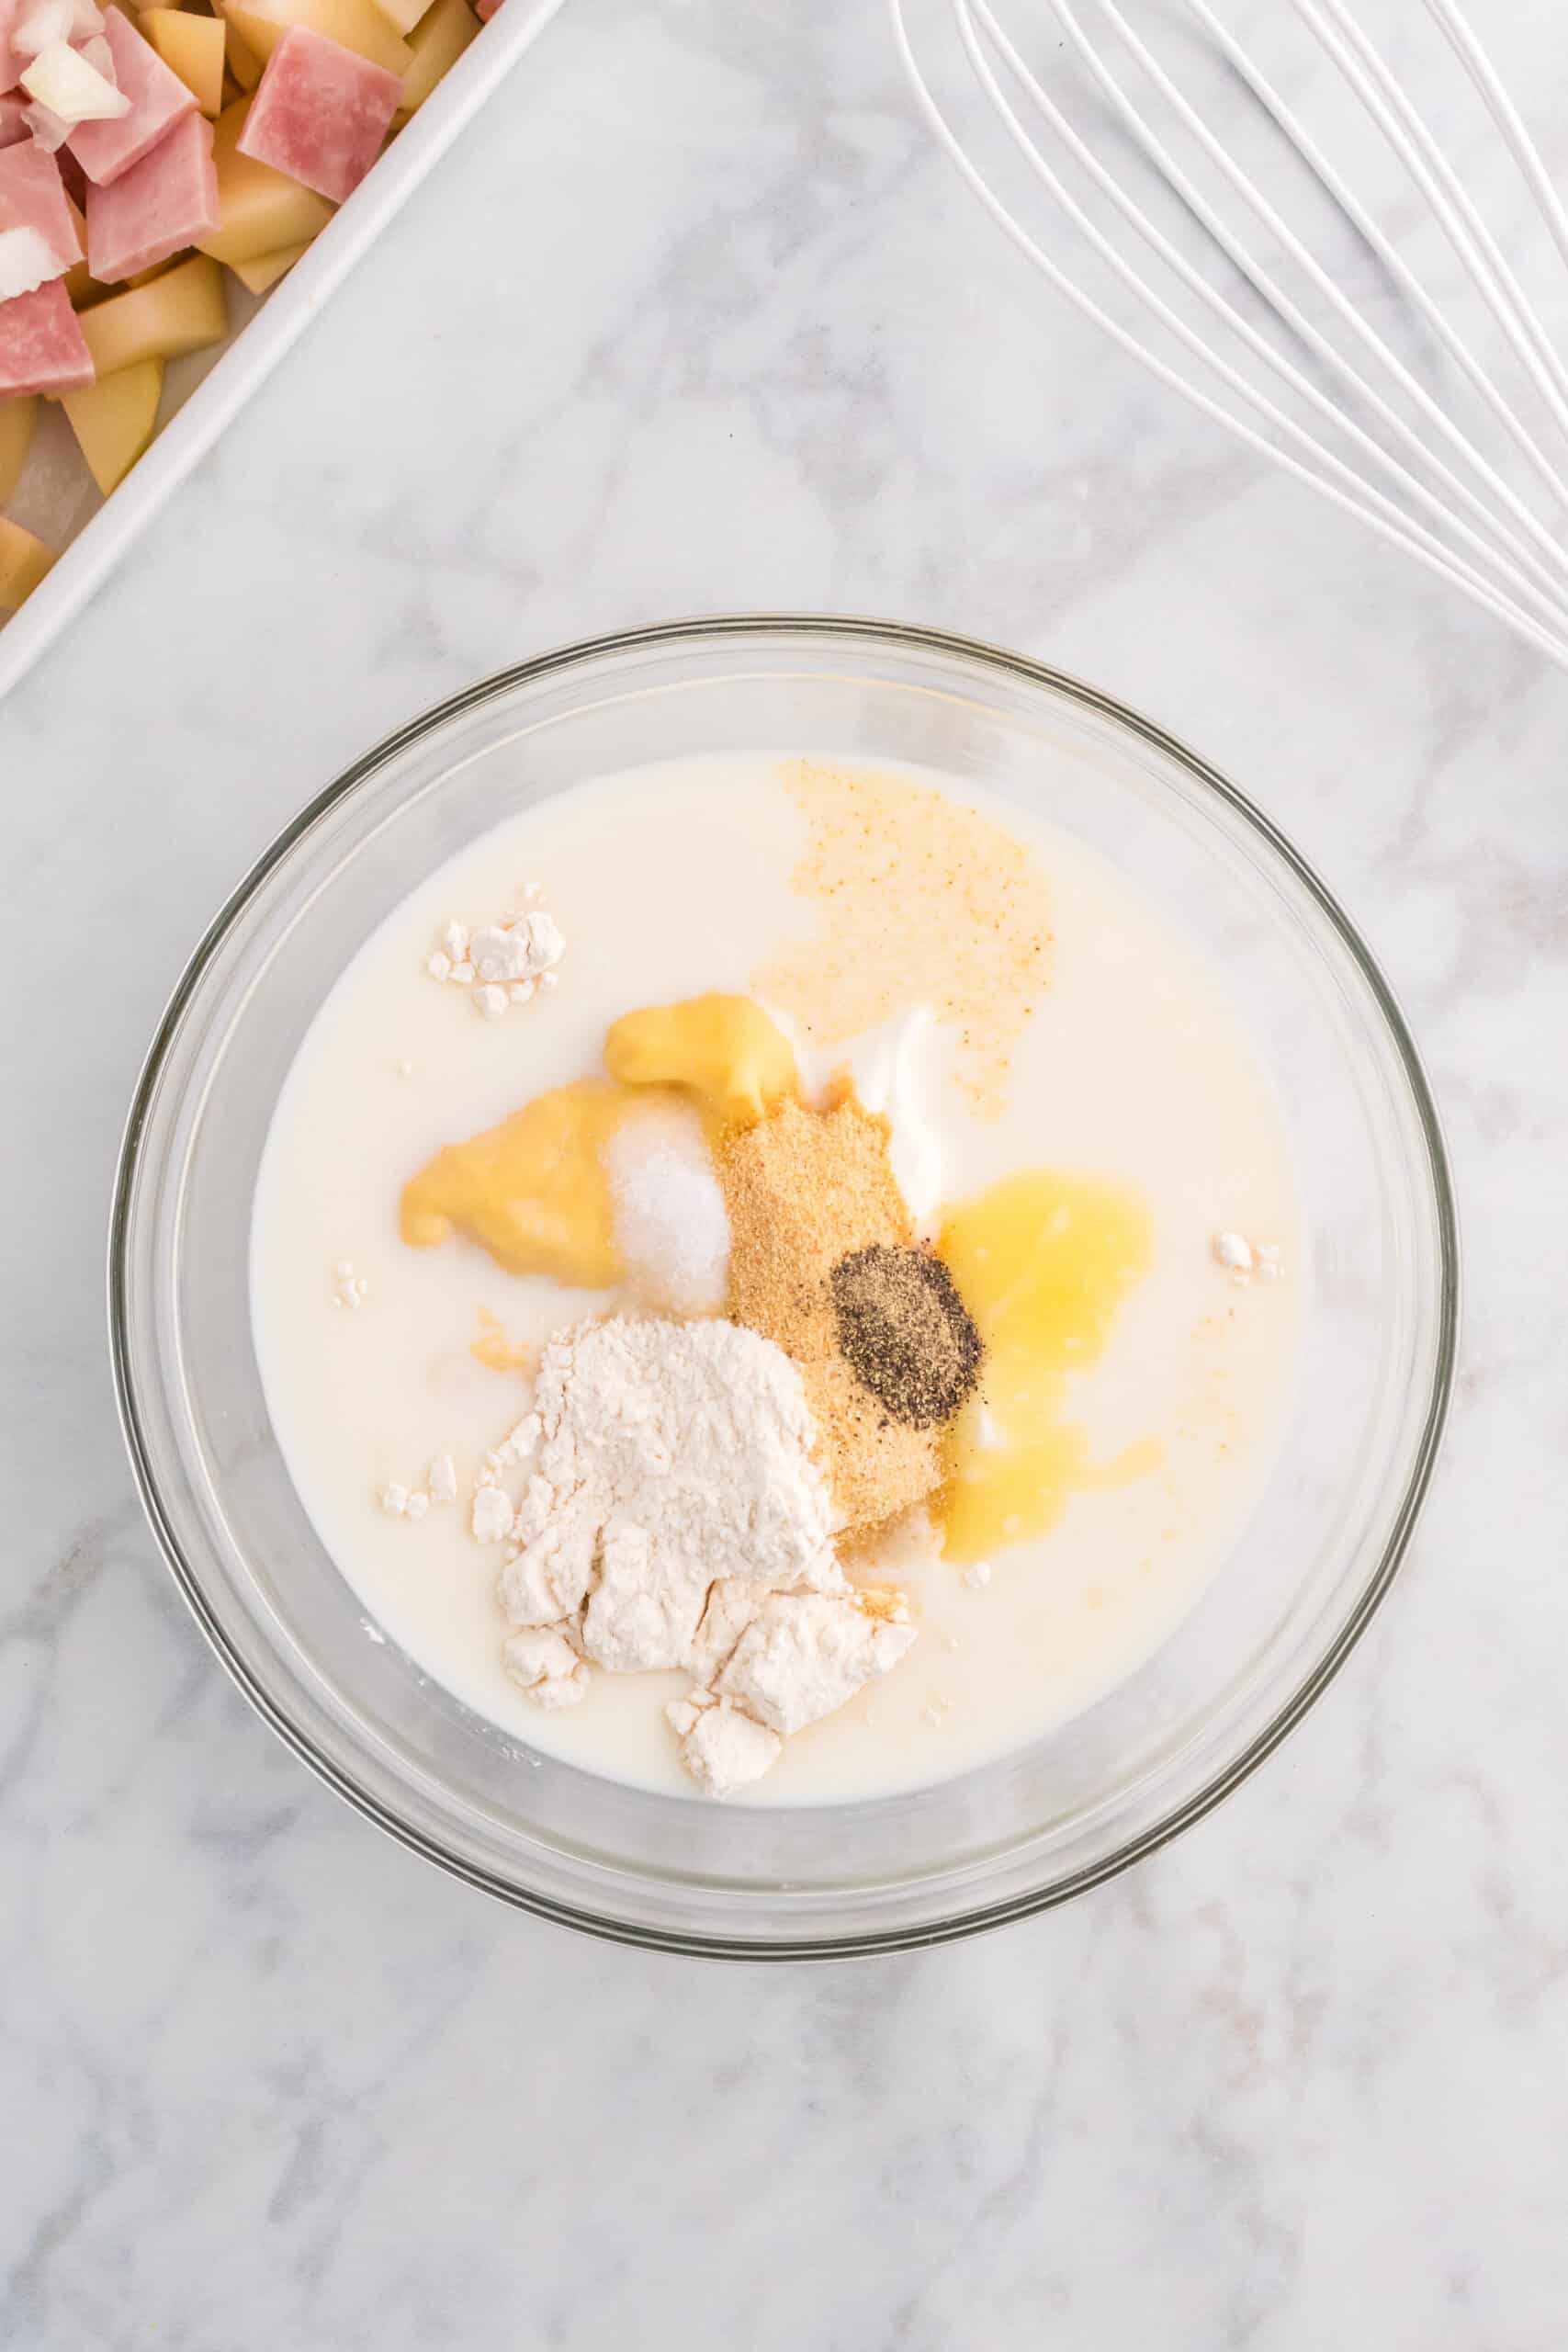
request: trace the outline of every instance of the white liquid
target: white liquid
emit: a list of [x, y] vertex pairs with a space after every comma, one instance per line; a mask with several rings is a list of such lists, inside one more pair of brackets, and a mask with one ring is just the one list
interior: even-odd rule
[[[817, 910], [789, 888], [806, 829], [767, 755], [627, 774], [554, 799], [471, 845], [412, 892], [354, 958], [312, 1023], [282, 1092], [258, 1180], [253, 1234], [253, 1309], [262, 1379], [286, 1463], [322, 1542], [373, 1619], [422, 1668], [520, 1741], [629, 1781], [692, 1793], [661, 1709], [684, 1677], [596, 1675], [582, 1705], [545, 1715], [505, 1676], [495, 1585], [501, 1555], [468, 1534], [467, 1499], [479, 1457], [527, 1409], [526, 1376], [487, 1370], [468, 1352], [486, 1308], [515, 1340], [534, 1340], [610, 1300], [504, 1272], [466, 1241], [416, 1252], [398, 1238], [400, 1187], [438, 1147], [495, 1123], [535, 1093], [597, 1069], [605, 1027], [625, 1011], [711, 989], [739, 990], [783, 938], [812, 935]], [[905, 1663], [832, 1717], [797, 1736], [750, 1797], [771, 1803], [847, 1799], [943, 1778], [1045, 1732], [1136, 1668], [1190, 1608], [1234, 1545], [1277, 1453], [1300, 1337], [1304, 1272], [1282, 1115], [1236, 1012], [1215, 977], [1096, 853], [998, 799], [911, 770], [977, 807], [1031, 845], [1050, 882], [1056, 942], [1052, 982], [1017, 1051], [1009, 1108], [998, 1121], [976, 1120], [951, 1081], [940, 1082], [942, 1172], [947, 1198], [963, 1198], [1017, 1169], [1054, 1164], [1137, 1186], [1156, 1221], [1156, 1261], [1072, 1401], [1099, 1460], [1150, 1435], [1165, 1447], [1162, 1467], [1130, 1486], [1077, 1495], [1048, 1537], [998, 1555], [982, 1590], [941, 1559], [899, 1564], [921, 1631]], [[493, 920], [534, 879], [569, 941], [558, 991], [484, 1023], [457, 989], [430, 980], [423, 962], [446, 920]], [[415, 1524], [385, 1516], [376, 1498], [384, 1481], [419, 1487], [433, 1454], [454, 1453], [464, 1501]], [[1227, 1227], [1281, 1246], [1284, 1279], [1238, 1286], [1213, 1261], [1211, 1237]], [[358, 1309], [333, 1310], [333, 1264], [347, 1258], [370, 1288]]]

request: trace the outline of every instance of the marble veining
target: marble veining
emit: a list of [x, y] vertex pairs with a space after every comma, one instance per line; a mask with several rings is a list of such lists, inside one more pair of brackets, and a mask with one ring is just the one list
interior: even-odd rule
[[[0, 1587], [0, 2345], [25, 2352], [415, 2352], [415, 2346], [747, 2345], [750, 2352], [1378, 2346], [1381, 2352], [1556, 2352], [1568, 2303], [1560, 2185], [1568, 2100], [1563, 1529], [1568, 963], [1567, 683], [1470, 609], [1162, 398], [993, 241], [910, 116], [876, 6], [575, 1], [74, 630], [0, 708], [8, 964], [4, 1583]], [[976, 1945], [852, 1969], [724, 1972], [597, 1946], [511, 1916], [412, 1860], [320, 1788], [231, 1690], [185, 1612], [134, 1505], [106, 1370], [100, 1266], [112, 1160], [136, 1066], [181, 962], [233, 879], [306, 796], [386, 729], [491, 667], [571, 637], [670, 614], [739, 607], [860, 609], [992, 636], [1094, 678], [1181, 733], [1261, 797], [1362, 921], [1418, 1028], [1449, 1125], [1468, 1238], [1468, 1329], [1452, 1437], [1409, 1566], [1346, 1673], [1269, 1767], [1175, 1848], [1072, 1908]], [[1532, 92], [1560, 87], [1568, 47], [1550, 8], [1508, 0], [1506, 46]]]

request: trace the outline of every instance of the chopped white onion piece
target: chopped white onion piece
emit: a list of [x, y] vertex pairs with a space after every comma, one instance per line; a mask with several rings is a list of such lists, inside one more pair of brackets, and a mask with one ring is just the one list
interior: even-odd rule
[[41, 52], [21, 74], [21, 85], [29, 96], [72, 127], [87, 120], [118, 119], [130, 111], [130, 99], [82, 56], [62, 40]]
[[17, 17], [11, 34], [11, 45], [20, 56], [31, 59], [56, 43], [69, 41], [73, 30], [74, 0], [29, 0]]
[[19, 227], [0, 231], [0, 303], [27, 293], [64, 274], [68, 266], [54, 252], [44, 237], [32, 228]]
[[57, 115], [50, 108], [35, 100], [23, 108], [23, 119], [31, 132], [34, 141], [42, 151], [52, 154], [57, 153], [70, 136], [73, 125]]

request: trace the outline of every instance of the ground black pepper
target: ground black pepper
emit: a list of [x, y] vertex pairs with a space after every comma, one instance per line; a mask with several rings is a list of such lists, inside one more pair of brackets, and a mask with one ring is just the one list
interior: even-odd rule
[[894, 1419], [917, 1428], [949, 1419], [975, 1386], [982, 1353], [981, 1340], [944, 1263], [926, 1250], [877, 1244], [845, 1255], [835, 1263], [830, 1277], [840, 1348], [860, 1379]]

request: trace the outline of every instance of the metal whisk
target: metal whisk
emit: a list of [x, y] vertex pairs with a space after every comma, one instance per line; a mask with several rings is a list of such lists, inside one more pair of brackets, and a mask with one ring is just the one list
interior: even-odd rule
[[[1270, 0], [1239, 36], [1235, 1], [1158, 0], [889, 0], [896, 42], [925, 119], [986, 209], [1045, 279], [1161, 379], [1260, 452], [1472, 597], [1555, 662], [1568, 668], [1568, 375], [1532, 288], [1568, 264], [1568, 216], [1518, 113], [1454, 0], [1398, 0], [1381, 49], [1365, 28], [1360, 0]], [[1484, 166], [1498, 227], [1488, 224], [1472, 191]]]

